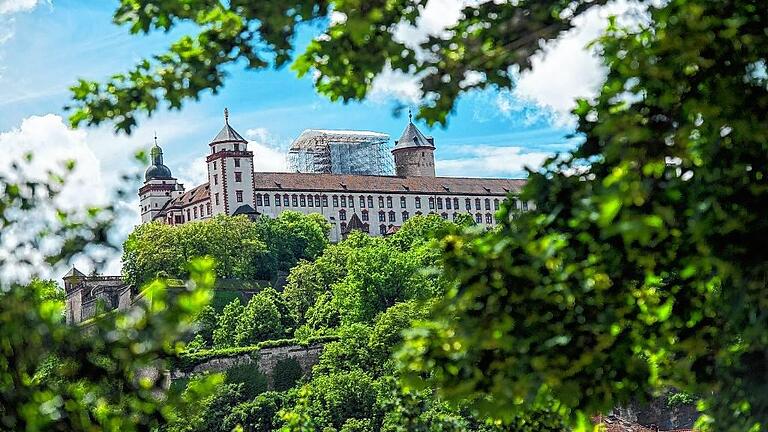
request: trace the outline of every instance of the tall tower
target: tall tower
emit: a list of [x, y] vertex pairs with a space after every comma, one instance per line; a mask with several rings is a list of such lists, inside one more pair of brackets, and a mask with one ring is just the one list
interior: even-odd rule
[[157, 137], [155, 136], [154, 144], [150, 152], [151, 160], [151, 164], [145, 172], [145, 181], [143, 185], [139, 190], [141, 219], [142, 217], [142, 223], [151, 222], [155, 216], [165, 205], [168, 201], [183, 193], [183, 186], [177, 182], [177, 179], [173, 178], [170, 169], [163, 162], [163, 154], [162, 150], [157, 143]]
[[223, 128], [210, 143], [211, 154], [207, 158], [208, 176], [212, 209], [213, 215], [222, 214], [232, 215], [240, 209], [239, 213], [251, 213], [255, 207], [254, 168], [253, 163], [253, 153], [247, 150], [247, 141], [229, 125], [229, 114], [227, 109], [224, 109], [225, 124]]
[[433, 137], [427, 137], [416, 127], [412, 121], [412, 114], [409, 109], [409, 122], [402, 134], [399, 140], [395, 141], [395, 146], [392, 152], [394, 157], [396, 176], [414, 176], [435, 177], [434, 154], [435, 147]]

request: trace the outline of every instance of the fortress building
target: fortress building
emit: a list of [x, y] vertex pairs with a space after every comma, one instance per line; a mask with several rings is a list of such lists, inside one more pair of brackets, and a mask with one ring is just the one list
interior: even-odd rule
[[229, 123], [229, 116], [226, 109], [224, 127], [209, 143], [209, 154], [206, 158], [208, 181], [188, 190], [173, 177], [170, 169], [163, 164], [163, 153], [156, 141], [151, 151], [152, 162], [145, 174], [145, 183], [139, 190], [142, 222], [158, 221], [169, 224], [179, 224], [206, 219], [218, 214], [274, 217], [286, 210], [322, 214], [332, 224], [331, 241], [338, 241], [355, 228], [373, 235], [384, 235], [395, 231], [412, 215], [435, 213], [446, 219], [454, 219], [460, 214], [470, 214], [478, 223], [491, 227], [496, 225], [495, 213], [504, 199], [511, 195], [512, 205], [524, 211], [530, 205], [515, 198], [526, 181], [521, 179], [504, 179], [441, 177], [435, 175], [435, 141], [421, 132], [413, 122], [410, 113], [408, 124], [392, 150], [395, 174], [391, 175], [392, 160], [385, 151], [388, 135], [364, 131], [306, 130], [292, 145], [288, 155], [292, 172], [254, 172], [253, 153], [248, 150], [248, 142]]

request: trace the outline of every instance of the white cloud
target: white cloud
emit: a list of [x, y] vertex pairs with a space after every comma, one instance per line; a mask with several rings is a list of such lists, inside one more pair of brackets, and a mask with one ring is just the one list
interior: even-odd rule
[[494, 177], [516, 175], [520, 175], [526, 167], [535, 168], [539, 167], [546, 158], [552, 154], [541, 152], [524, 152], [523, 147], [511, 146], [495, 146], [481, 145], [479, 146], [467, 147], [459, 153], [459, 157], [452, 159], [437, 159], [436, 164], [436, 170], [439, 175], [482, 177]]
[[575, 20], [575, 27], [555, 40], [548, 43], [532, 57], [532, 68], [520, 75], [514, 92], [519, 97], [527, 99], [552, 109], [558, 114], [557, 122], [563, 124], [574, 124], [570, 112], [575, 106], [576, 98], [593, 98], [604, 81], [607, 73], [595, 49], [590, 49], [586, 46], [599, 37], [608, 24], [608, 18], [613, 15], [620, 16], [625, 24], [635, 23], [645, 19], [644, 7], [626, 0], [617, 0], [605, 6], [592, 8]]
[[368, 96], [371, 101], [376, 102], [385, 102], [394, 99], [407, 103], [416, 104], [421, 99], [422, 94], [418, 77], [398, 71], [393, 70], [389, 65], [386, 65], [382, 72], [375, 78], [370, 92]]
[[39, 4], [43, 2], [39, 0], [0, 0], [0, 15], [7, 14], [29, 11], [35, 8]]

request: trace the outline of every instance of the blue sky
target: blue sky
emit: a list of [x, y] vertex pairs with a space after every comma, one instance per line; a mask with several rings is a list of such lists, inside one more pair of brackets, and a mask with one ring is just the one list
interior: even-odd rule
[[[418, 89], [411, 78], [390, 73], [380, 78], [369, 99], [361, 103], [332, 103], [315, 93], [310, 78], [298, 79], [290, 69], [251, 72], [236, 66], [229, 69], [230, 78], [219, 95], [205, 94], [200, 101], [187, 104], [180, 112], [160, 112], [151, 119], [145, 119], [131, 136], [114, 136], [110, 126], [69, 130], [63, 108], [68, 102], [68, 88], [79, 77], [102, 80], [111, 74], [125, 70], [143, 58], [163, 51], [179, 33], [134, 36], [111, 22], [116, 0], [0, 0], [0, 150], [6, 163], [31, 149], [37, 155], [39, 171], [69, 157], [79, 160], [68, 203], [74, 206], [109, 201], [113, 188], [120, 184], [119, 174], [142, 169], [131, 164], [130, 157], [136, 149], [148, 147], [156, 130], [168, 167], [189, 187], [204, 181], [207, 144], [223, 125], [223, 108], [229, 107], [232, 125], [252, 141], [257, 170], [271, 171], [284, 169], [284, 154], [291, 141], [307, 128], [372, 130], [389, 134], [393, 140], [398, 138], [408, 119], [393, 117], [395, 101], [416, 102]], [[582, 48], [597, 35], [605, 16], [596, 13], [555, 43], [543, 47], [533, 62], [533, 70], [520, 76], [516, 89], [476, 92], [462, 97], [446, 128], [430, 129], [418, 123], [424, 133], [435, 136], [438, 175], [485, 177], [524, 177], [524, 166], [537, 166], [546, 156], [573, 148], [573, 120], [568, 114], [576, 96], [592, 96], [605, 75], [595, 57]], [[428, 34], [437, 34], [457, 19], [464, 0], [430, 0], [415, 27], [401, 26], [396, 34], [406, 43], [414, 45]], [[129, 196], [120, 203], [126, 215], [125, 232], [138, 221], [136, 196]], [[314, 34], [306, 32], [299, 39], [305, 44]]]

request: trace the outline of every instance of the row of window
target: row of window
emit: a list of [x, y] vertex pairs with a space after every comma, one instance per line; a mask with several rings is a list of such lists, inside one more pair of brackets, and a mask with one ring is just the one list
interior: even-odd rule
[[[327, 195], [295, 194], [274, 194], [274, 203], [276, 207], [284, 206], [301, 207], [329, 207], [329, 199]], [[479, 198], [472, 199], [464, 198], [464, 210], [472, 210], [474, 205], [474, 210], [498, 211], [501, 201], [497, 198], [492, 200], [488, 198], [483, 199]], [[427, 205], [430, 210], [460, 210], [460, 198], [428, 197]], [[331, 203], [333, 207], [355, 207], [356, 201], [352, 195], [331, 195]], [[374, 208], [374, 196], [364, 196], [360, 195], [357, 200], [360, 208]], [[256, 194], [256, 206], [271, 206], [271, 194]], [[393, 208], [393, 197], [378, 196], [378, 208], [384, 208], [386, 203], [386, 208]], [[422, 208], [422, 197], [416, 196], [414, 200], [414, 208]], [[400, 196], [400, 208], [407, 208], [407, 196]], [[528, 202], [522, 202], [522, 210], [527, 210]], [[517, 200], [512, 200], [513, 208], [517, 209]]]
[[201, 204], [190, 207], [188, 207], [180, 214], [173, 215], [169, 214], [168, 217], [168, 222], [175, 224], [181, 224], [196, 219], [202, 218], [207, 216], [210, 217], [212, 213], [211, 205], [210, 201], [205, 204]]

